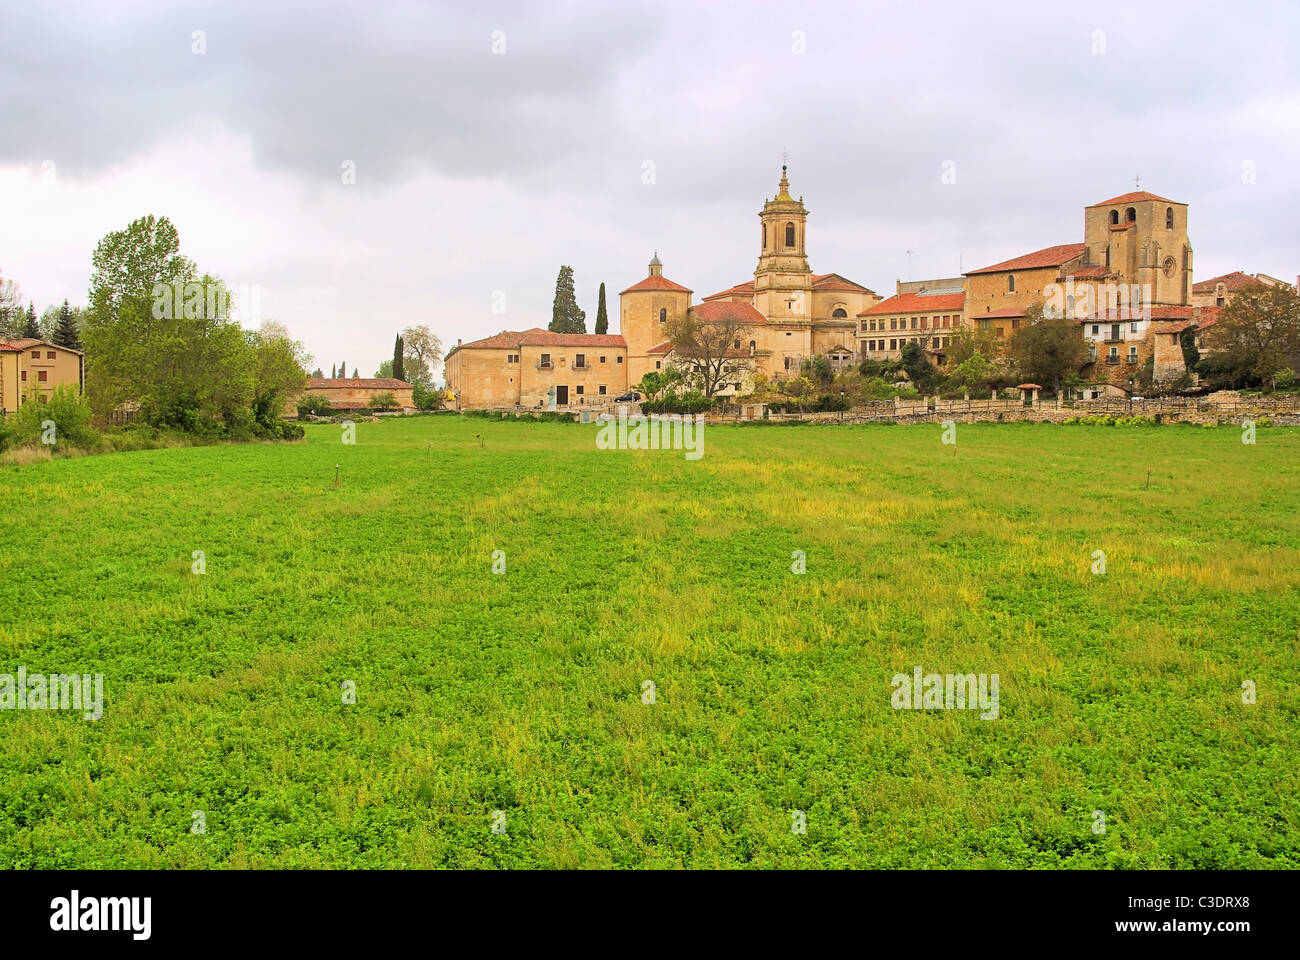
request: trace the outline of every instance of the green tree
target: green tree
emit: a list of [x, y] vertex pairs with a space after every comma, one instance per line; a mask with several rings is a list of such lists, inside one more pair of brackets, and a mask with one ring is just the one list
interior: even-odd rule
[[346, 378], [346, 362], [339, 364], [337, 376], [339, 378]]
[[391, 375], [394, 379], [405, 381], [404, 360], [404, 349], [402, 335], [398, 334], [395, 340]]
[[405, 355], [404, 369], [406, 381], [422, 387], [426, 390], [431, 390], [434, 381], [433, 372], [441, 361], [442, 351], [440, 339], [430, 331], [429, 327], [421, 325], [407, 328], [402, 331]]
[[919, 391], [926, 393], [932, 392], [940, 378], [937, 368], [930, 362], [923, 347], [914, 339], [908, 339], [900, 352], [902, 364], [912, 385]]
[[1276, 388], [1278, 377], [1283, 371], [1300, 369], [1300, 292], [1286, 285], [1269, 286], [1258, 284], [1242, 290], [1220, 311], [1218, 321], [1203, 332], [1203, 341], [1208, 349], [1197, 369], [1208, 376], [1213, 386]]
[[377, 410], [386, 410], [395, 408], [397, 404], [394, 393], [390, 391], [381, 391], [372, 395], [369, 402], [371, 408]]
[[994, 364], [977, 351], [955, 366], [948, 378], [951, 384], [968, 393], [981, 393], [988, 388], [994, 372]]
[[374, 376], [377, 378], [384, 379], [393, 377], [393, 360], [387, 359], [381, 362]]
[[59, 346], [75, 350], [81, 350], [81, 341], [77, 317], [78, 312], [70, 308], [68, 300], [66, 298], [58, 311], [57, 319], [53, 328], [50, 339]]
[[553, 316], [548, 329], [554, 332], [581, 334], [586, 332], [585, 321], [585, 312], [578, 307], [575, 294], [573, 268], [563, 264], [558, 274], [553, 305]]
[[285, 405], [305, 389], [307, 382], [306, 366], [311, 360], [302, 344], [291, 339], [282, 325], [267, 321], [257, 333], [248, 333], [248, 340], [255, 354], [252, 410], [255, 421], [264, 427], [270, 427], [281, 419]]
[[337, 377], [337, 365], [332, 365], [330, 378], [333, 379]]
[[603, 335], [608, 333], [608, 320], [606, 302], [606, 290], [604, 282], [599, 285], [597, 316], [595, 321], [594, 332], [597, 334]]
[[28, 309], [26, 313], [23, 336], [27, 338], [41, 339], [41, 333], [36, 312], [34, 308], [34, 304], [29, 302]]
[[1049, 387], [1059, 395], [1066, 378], [1078, 372], [1088, 361], [1088, 352], [1077, 321], [1064, 316], [1044, 316], [1043, 307], [1040, 303], [1027, 307], [1025, 315], [1025, 325], [1013, 333], [1008, 343], [1007, 351], [1019, 377]]

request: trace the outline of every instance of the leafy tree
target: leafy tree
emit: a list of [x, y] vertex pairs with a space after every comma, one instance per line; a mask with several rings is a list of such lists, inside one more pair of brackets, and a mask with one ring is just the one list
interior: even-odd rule
[[311, 376], [316, 379], [323, 379], [323, 373], [321, 368], [316, 368], [312, 371]]
[[940, 376], [935, 366], [931, 364], [922, 346], [914, 339], [908, 339], [900, 352], [903, 367], [910, 381], [915, 388], [925, 393], [930, 393], [937, 386]]
[[306, 366], [311, 359], [302, 344], [289, 338], [287, 328], [268, 320], [258, 332], [247, 334], [255, 355], [254, 382], [252, 409], [255, 421], [263, 426], [271, 426], [281, 418], [284, 405], [307, 386]]
[[331, 407], [331, 402], [327, 397], [317, 394], [305, 394], [297, 398], [296, 405], [299, 418], [305, 418], [310, 415], [326, 415]]
[[1200, 363], [1199, 370], [1207, 375], [1215, 386], [1275, 388], [1281, 372], [1300, 368], [1300, 292], [1288, 286], [1269, 286], [1258, 284], [1242, 290], [1219, 314], [1218, 322], [1204, 330], [1203, 340], [1208, 354]]
[[683, 376], [680, 370], [675, 367], [671, 366], [666, 369], [658, 371], [648, 371], [637, 386], [640, 393], [648, 399], [657, 399], [666, 392], [683, 383]]
[[374, 376], [377, 378], [391, 378], [393, 375], [393, 361], [387, 359], [381, 362]]
[[575, 294], [573, 268], [564, 264], [560, 269], [557, 279], [555, 295], [553, 303], [553, 316], [548, 329], [554, 332], [581, 334], [586, 332], [585, 321], [585, 312], [578, 307]]
[[395, 340], [393, 358], [391, 368], [391, 375], [394, 379], [405, 381], [404, 361], [404, 349], [402, 335], [398, 334]]
[[92, 451], [99, 446], [100, 437], [90, 426], [91, 413], [90, 408], [79, 395], [78, 386], [66, 384], [55, 387], [46, 398], [46, 402], [41, 402], [41, 391], [38, 384], [32, 382], [24, 396], [17, 412], [13, 417], [13, 441], [18, 444], [36, 444], [42, 441], [46, 420], [55, 424], [54, 432], [55, 448], [72, 447]]
[[0, 340], [19, 338], [25, 323], [25, 315], [21, 305], [21, 291], [17, 283], [11, 279], [6, 279], [0, 273]]
[[597, 316], [595, 321], [594, 332], [602, 335], [608, 333], [608, 320], [606, 302], [606, 290], [604, 282], [599, 285]]
[[1003, 343], [992, 330], [982, 330], [977, 327], [960, 327], [951, 336], [945, 351], [949, 364], [957, 366], [977, 353], [991, 361], [996, 361], [1003, 353]]
[[397, 407], [397, 403], [394, 393], [390, 391], [381, 391], [372, 395], [369, 402], [372, 409], [379, 410], [385, 410], [392, 409]]
[[1026, 380], [1048, 386], [1059, 395], [1067, 376], [1077, 373], [1088, 360], [1088, 352], [1076, 320], [1063, 316], [1044, 316], [1042, 303], [1027, 307], [1025, 318], [1026, 324], [1014, 332], [1008, 343], [1008, 354], [1019, 376]]
[[728, 382], [740, 379], [754, 364], [748, 353], [736, 350], [734, 344], [745, 325], [741, 313], [733, 304], [722, 303], [707, 321], [695, 310], [688, 310], [684, 316], [667, 321], [665, 336], [673, 343], [672, 358], [690, 385], [701, 390], [705, 397], [710, 399]]
[[972, 354], [952, 369], [948, 379], [951, 384], [968, 393], [981, 393], [989, 387], [994, 371], [994, 364], [981, 354], [977, 352]]
[[441, 341], [426, 325], [405, 328], [402, 332], [405, 354], [404, 371], [406, 375], [403, 379], [415, 385], [419, 385], [428, 391], [433, 385], [433, 373], [441, 361], [442, 355]]

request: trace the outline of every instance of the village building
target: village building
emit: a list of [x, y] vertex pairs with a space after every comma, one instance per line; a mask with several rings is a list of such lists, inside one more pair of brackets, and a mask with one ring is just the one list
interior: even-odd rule
[[309, 378], [304, 393], [290, 399], [284, 411], [285, 417], [297, 417], [297, 400], [303, 395], [320, 396], [328, 401], [329, 407], [316, 413], [323, 415], [334, 412], [372, 408], [376, 395], [384, 393], [392, 394], [397, 410], [414, 410], [413, 385], [405, 381], [393, 378], [317, 378]]
[[540, 408], [585, 406], [610, 401], [628, 389], [628, 347], [623, 335], [565, 334], [533, 328], [522, 331], [507, 331], [469, 343], [458, 342], [444, 359], [446, 383], [456, 409], [473, 409], [511, 407]]
[[895, 360], [900, 358], [903, 347], [911, 340], [919, 344], [932, 362], [941, 367], [946, 364], [946, 353], [953, 335], [964, 326], [965, 284], [964, 277], [904, 283], [896, 280], [896, 294], [859, 312], [856, 338], [860, 360]]
[[0, 412], [6, 414], [14, 412], [34, 394], [40, 402], [47, 402], [57, 386], [75, 385], [79, 395], [84, 386], [84, 353], [37, 338], [21, 338], [16, 340], [0, 342]]
[[[1237, 270], [1224, 275], [1195, 283], [1192, 288], [1192, 304], [1203, 307], [1212, 306], [1222, 307], [1227, 305], [1243, 290], [1253, 286], [1275, 287], [1280, 286], [1289, 287], [1293, 285], [1263, 273], [1252, 275]], [[1296, 281], [1300, 285], [1300, 276]]]

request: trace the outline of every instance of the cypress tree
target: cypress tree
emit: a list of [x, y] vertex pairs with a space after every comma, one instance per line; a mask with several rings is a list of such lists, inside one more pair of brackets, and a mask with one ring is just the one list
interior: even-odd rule
[[337, 378], [337, 366], [332, 364], [331, 373], [331, 379]]
[[67, 300], [65, 299], [59, 311], [58, 318], [52, 336], [53, 342], [60, 346], [76, 350], [81, 350], [79, 333]]
[[608, 334], [608, 321], [606, 303], [606, 294], [605, 285], [602, 281], [599, 288], [597, 313], [594, 330], [595, 334]]
[[557, 279], [555, 297], [553, 303], [553, 317], [548, 329], [554, 332], [567, 333], [586, 333], [585, 312], [578, 307], [574, 288], [573, 268], [564, 264], [560, 269]]
[[26, 316], [26, 323], [23, 336], [29, 338], [40, 339], [41, 338], [39, 325], [33, 303], [29, 302], [29, 307]]
[[340, 364], [338, 372], [338, 378], [346, 378], [346, 362]]
[[404, 344], [402, 336], [398, 334], [395, 341], [392, 371], [393, 378], [405, 381], [404, 362]]

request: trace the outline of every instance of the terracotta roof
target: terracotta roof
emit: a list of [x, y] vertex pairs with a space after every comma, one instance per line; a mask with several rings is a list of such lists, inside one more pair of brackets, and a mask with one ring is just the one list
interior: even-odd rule
[[988, 311], [983, 314], [978, 314], [975, 319], [986, 319], [1019, 318], [1025, 316], [1025, 309], [1010, 307], [996, 310]]
[[1206, 307], [1182, 308], [1168, 308], [1171, 312], [1175, 310], [1182, 311], [1178, 316], [1158, 317], [1152, 316], [1156, 324], [1154, 332], [1159, 333], [1177, 333], [1194, 324], [1199, 330], [1212, 326], [1220, 320], [1221, 316], [1220, 307]]
[[812, 280], [814, 288], [826, 290], [838, 290], [872, 292], [867, 288], [836, 273], [829, 273], [821, 275], [813, 275]]
[[1069, 276], [1076, 278], [1103, 278], [1112, 274], [1103, 266], [1089, 266], [1076, 268], [1070, 271]]
[[1086, 248], [1086, 244], [1079, 243], [1053, 246], [983, 268], [966, 272], [966, 275], [1061, 266], [1083, 254]]
[[1167, 203], [1177, 203], [1177, 202], [1143, 191], [1129, 193], [1090, 205], [1092, 207], [1096, 207], [1146, 201], [1155, 201]]
[[1041, 385], [1036, 384], [1032, 383], [1024, 383], [1017, 386], [1017, 389], [1030, 389], [1039, 390], [1043, 389]]
[[472, 348], [501, 349], [517, 348], [525, 345], [532, 346], [595, 346], [626, 347], [626, 341], [621, 335], [575, 334], [558, 333], [536, 327], [521, 331], [504, 331], [486, 338], [459, 345], [452, 350]]
[[1220, 281], [1224, 283], [1227, 292], [1234, 293], [1246, 287], [1260, 284], [1257, 279], [1241, 271], [1234, 271], [1224, 275], [1196, 283], [1191, 287], [1194, 293], [1213, 294], [1217, 285]]
[[0, 352], [21, 352], [22, 348], [8, 342], [0, 342]]
[[16, 349], [19, 351], [35, 346], [47, 346], [51, 348], [68, 351], [77, 354], [82, 354], [83, 352], [72, 348], [64, 347], [47, 340], [36, 338], [29, 338], [25, 337], [7, 341], [5, 346]]
[[622, 291], [620, 295], [631, 292], [644, 291], [666, 291], [692, 293], [690, 289], [669, 280], [661, 276], [649, 276]]
[[860, 312], [857, 316], [921, 312], [960, 312], [964, 307], [965, 293], [943, 294], [927, 294], [905, 293], [896, 295]]
[[651, 355], [666, 355], [673, 349], [674, 343], [670, 341], [664, 341], [650, 348], [647, 352]]
[[713, 300], [724, 297], [731, 296], [752, 296], [755, 291], [754, 281], [750, 280], [723, 291], [701, 298], [705, 301]]
[[392, 378], [348, 378], [309, 378], [306, 390], [321, 389], [331, 389], [354, 388], [384, 390], [411, 389], [412, 385], [408, 382]]
[[692, 307], [691, 311], [704, 322], [723, 322], [733, 319], [744, 324], [766, 324], [766, 319], [751, 304], [740, 301], [716, 301], [712, 302], [703, 302]]

